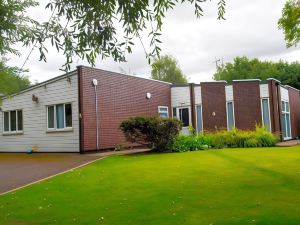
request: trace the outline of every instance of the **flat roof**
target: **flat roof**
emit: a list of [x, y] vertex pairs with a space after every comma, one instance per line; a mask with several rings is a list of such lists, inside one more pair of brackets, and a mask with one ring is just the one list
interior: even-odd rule
[[[39, 83], [32, 85], [29, 87], [18, 92], [8, 95], [4, 96], [6, 95], [1, 96], [0, 94], [0, 98], [5, 99], [9, 97], [12, 97], [23, 93], [45, 85], [51, 83], [55, 82], [69, 76], [72, 76], [77, 74], [77, 69], [76, 69], [55, 77]], [[132, 75], [115, 72], [101, 69], [93, 67], [85, 66], [84, 66], [81, 65], [76, 67], [83, 67], [106, 72], [114, 73], [118, 75], [125, 76], [127, 76], [135, 78], [147, 80], [163, 83], [171, 85], [173, 84], [168, 82], [153, 79], [149, 78], [146, 78]]]

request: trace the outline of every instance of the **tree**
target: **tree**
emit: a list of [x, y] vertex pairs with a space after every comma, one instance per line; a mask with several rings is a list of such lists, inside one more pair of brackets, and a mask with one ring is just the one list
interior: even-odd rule
[[187, 83], [187, 79], [180, 68], [176, 59], [170, 55], [165, 55], [160, 58], [155, 60], [153, 64], [151, 65], [152, 69], [151, 74], [151, 78], [154, 79], [169, 82], [178, 85], [185, 84]]
[[282, 84], [289, 85], [298, 89], [300, 89], [300, 63], [296, 61], [297, 62], [290, 63], [282, 61], [276, 62], [266, 61], [262, 61], [256, 58], [254, 59], [249, 59], [246, 57], [236, 57], [232, 63], [227, 63], [224, 65], [219, 67], [213, 77], [216, 80], [224, 80], [228, 82], [237, 79], [253, 79], [257, 78], [258, 79], [265, 80], [269, 78], [274, 78], [280, 80]]
[[[13, 47], [15, 43], [21, 43], [27, 46], [31, 44], [39, 49], [40, 53], [40, 60], [46, 61], [46, 56], [47, 50], [45, 44], [48, 40], [58, 51], [62, 51], [66, 57], [66, 62], [63, 66], [64, 69], [69, 69], [74, 57], [79, 57], [87, 60], [90, 64], [94, 65], [97, 56], [107, 57], [111, 57], [116, 61], [126, 61], [126, 53], [131, 53], [135, 40], [138, 39], [142, 42], [141, 36], [141, 31], [149, 30], [150, 50], [145, 52], [149, 62], [155, 56], [159, 56], [160, 50], [159, 44], [163, 20], [167, 11], [179, 4], [188, 3], [194, 5], [196, 17], [201, 17], [203, 12], [202, 7], [203, 0], [157, 0], [151, 1], [147, 0], [129, 1], [109, 0], [103, 1], [59, 0], [49, 1], [46, 8], [51, 10], [52, 14], [47, 23], [40, 23], [24, 15], [27, 9], [38, 5], [38, 1], [32, 0], [2, 0], [0, 7], [0, 52], [3, 54], [9, 52], [18, 53]], [[224, 19], [225, 7], [225, 0], [218, 0], [218, 19]], [[121, 25], [120, 29], [117, 29], [117, 24]]]
[[24, 72], [15, 67], [10, 67], [6, 66], [6, 60], [4, 59], [0, 59], [0, 93], [3, 94], [10, 94], [18, 92], [30, 86], [30, 82], [28, 78], [21, 73]]
[[282, 16], [279, 20], [278, 22], [279, 28], [283, 30], [285, 37], [287, 47], [296, 46], [298, 42], [299, 44], [300, 38], [300, 0], [288, 0], [285, 4], [285, 5], [282, 11]]

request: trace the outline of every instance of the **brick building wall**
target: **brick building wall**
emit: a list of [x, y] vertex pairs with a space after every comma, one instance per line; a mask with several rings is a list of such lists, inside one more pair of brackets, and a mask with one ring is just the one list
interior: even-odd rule
[[256, 124], [262, 124], [261, 109], [260, 91], [259, 86], [260, 82], [258, 81], [233, 81], [233, 94], [234, 104], [235, 124], [236, 128], [241, 129], [249, 130], [254, 129]]
[[269, 95], [270, 112], [271, 120], [271, 124], [272, 132], [280, 136], [281, 130], [281, 113], [280, 104], [278, 104], [280, 98], [279, 83], [277, 80], [273, 79], [269, 79], [268, 81]]
[[[81, 111], [81, 148], [85, 151], [96, 150], [96, 128], [95, 101], [94, 90], [92, 84], [92, 79], [98, 79], [97, 91], [99, 118], [99, 141], [100, 149], [112, 148], [119, 144], [127, 145], [123, 134], [119, 127], [121, 122], [128, 118], [133, 116], [158, 115], [158, 106], [169, 106], [169, 117], [171, 114], [171, 97], [170, 84], [121, 74], [102, 70], [88, 67], [79, 67], [79, 76]], [[146, 92], [151, 92], [151, 98], [146, 100]]]
[[226, 82], [201, 82], [202, 109], [203, 117], [203, 127], [204, 131], [214, 131], [217, 129], [227, 129], [227, 120], [226, 107], [225, 86]]
[[293, 89], [295, 88], [288, 87], [289, 97], [290, 111], [291, 129], [292, 138], [295, 138], [300, 136], [300, 99], [299, 90]]

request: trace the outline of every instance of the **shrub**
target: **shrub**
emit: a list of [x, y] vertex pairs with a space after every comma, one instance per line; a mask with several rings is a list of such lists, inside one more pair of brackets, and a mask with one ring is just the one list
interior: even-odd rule
[[177, 152], [191, 151], [208, 149], [208, 139], [206, 136], [202, 135], [189, 135], [179, 134], [176, 138], [172, 146], [172, 151]]
[[264, 128], [257, 126], [254, 131], [247, 131], [235, 129], [228, 131], [206, 132], [202, 134], [196, 135], [185, 135], [187, 136], [181, 134], [177, 136], [174, 143], [172, 147], [172, 151], [176, 152], [191, 151], [204, 149], [211, 148], [218, 149], [227, 147], [232, 148], [269, 147], [275, 146], [278, 140], [276, 136], [275, 136]]
[[134, 117], [122, 122], [120, 127], [124, 134], [127, 141], [134, 143], [139, 143], [137, 144], [152, 146], [153, 150], [160, 151], [170, 151], [174, 141], [176, 137], [179, 133], [182, 127], [182, 123], [178, 120], [173, 118], [147, 117]]
[[115, 151], [122, 151], [126, 149], [126, 146], [125, 146], [121, 144], [115, 146]]

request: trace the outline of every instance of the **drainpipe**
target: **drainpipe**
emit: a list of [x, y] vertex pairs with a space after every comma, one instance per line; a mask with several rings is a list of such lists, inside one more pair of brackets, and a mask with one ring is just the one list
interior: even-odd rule
[[97, 150], [99, 150], [99, 120], [98, 116], [99, 118], [98, 111], [98, 104], [97, 93], [97, 89], [98, 81], [95, 79], [92, 80], [92, 84], [94, 87], [95, 103], [96, 119], [96, 142]]

